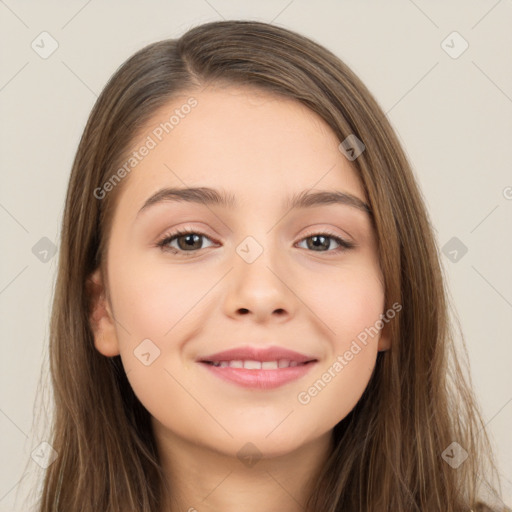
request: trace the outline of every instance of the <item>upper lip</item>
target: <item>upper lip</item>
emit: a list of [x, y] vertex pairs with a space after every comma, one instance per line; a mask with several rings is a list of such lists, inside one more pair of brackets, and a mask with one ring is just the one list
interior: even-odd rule
[[211, 362], [239, 360], [252, 360], [264, 362], [269, 361], [274, 361], [284, 359], [301, 363], [312, 361], [316, 361], [315, 357], [299, 353], [291, 350], [276, 346], [264, 347], [266, 348], [247, 346], [243, 346], [220, 352], [210, 355], [198, 358], [199, 362]]

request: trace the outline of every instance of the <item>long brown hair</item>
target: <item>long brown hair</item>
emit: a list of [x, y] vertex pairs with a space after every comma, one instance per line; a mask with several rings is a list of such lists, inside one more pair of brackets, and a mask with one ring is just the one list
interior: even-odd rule
[[[463, 336], [462, 351], [457, 353], [438, 249], [426, 208], [405, 155], [386, 116], [364, 84], [338, 57], [317, 43], [289, 30], [261, 22], [236, 20], [207, 23], [189, 30], [182, 37], [150, 44], [129, 58], [112, 76], [94, 106], [79, 145], [70, 178], [63, 217], [58, 270], [51, 317], [49, 355], [54, 401], [54, 414], [49, 442], [58, 455], [45, 472], [39, 512], [157, 511], [163, 504], [165, 484], [148, 413], [132, 391], [119, 357], [106, 358], [95, 349], [90, 324], [90, 292], [87, 277], [105, 262], [105, 251], [116, 201], [127, 178], [99, 201], [93, 192], [104, 185], [124, 160], [135, 137], [157, 110], [178, 94], [191, 93], [213, 83], [246, 85], [298, 100], [325, 120], [341, 142], [353, 133], [367, 148], [352, 164], [364, 185], [372, 211], [385, 287], [385, 310], [396, 302], [404, 306], [396, 320], [387, 324], [392, 341], [392, 349], [378, 354], [375, 370], [365, 392], [354, 409], [333, 430], [334, 448], [320, 474], [313, 476], [315, 484], [305, 510], [309, 512], [365, 511], [422, 512], [431, 511], [458, 512], [476, 510], [483, 487], [493, 489], [489, 475], [497, 476], [486, 432], [472, 392], [469, 371], [458, 360], [465, 357]], [[469, 457], [455, 469], [442, 454], [451, 447], [465, 450]]]

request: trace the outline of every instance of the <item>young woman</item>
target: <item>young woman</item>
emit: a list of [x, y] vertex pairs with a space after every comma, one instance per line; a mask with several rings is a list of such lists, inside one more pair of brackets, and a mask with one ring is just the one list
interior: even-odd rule
[[495, 472], [484, 427], [468, 379], [457, 360], [439, 258], [431, 224], [409, 164], [386, 117], [366, 87], [342, 61], [320, 45], [289, 30], [254, 21], [223, 21], [196, 26], [178, 39], [152, 43], [127, 60], [107, 83], [89, 118], [72, 168], [63, 221], [58, 276], [53, 306], [50, 349], [55, 414], [51, 444], [58, 456], [46, 471], [39, 512], [307, 511], [456, 512], [487, 509], [480, 501]]

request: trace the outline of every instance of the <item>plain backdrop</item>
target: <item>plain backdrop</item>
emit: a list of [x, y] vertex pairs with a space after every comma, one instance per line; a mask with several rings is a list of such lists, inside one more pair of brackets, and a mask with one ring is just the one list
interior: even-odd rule
[[204, 22], [223, 19], [251, 19], [275, 23], [308, 36], [334, 52], [356, 72], [381, 104], [404, 146], [427, 203], [441, 249], [448, 289], [467, 342], [474, 388], [497, 455], [507, 504], [512, 503], [512, 264], [512, 142], [512, 0], [453, 1], [400, 0], [388, 1], [281, 0], [237, 1], [227, 0], [77, 1], [23, 1], [0, 0], [0, 38], [2, 50], [0, 72], [0, 160], [1, 164], [0, 221], [2, 236], [0, 283], [1, 331], [0, 384], [0, 511], [28, 510], [20, 505], [42, 472], [33, 451], [44, 449], [34, 406], [38, 385], [48, 385], [48, 327], [57, 261], [51, 250], [58, 245], [65, 193], [74, 154], [92, 106], [111, 74], [133, 53], [153, 41], [178, 37], [191, 27]]

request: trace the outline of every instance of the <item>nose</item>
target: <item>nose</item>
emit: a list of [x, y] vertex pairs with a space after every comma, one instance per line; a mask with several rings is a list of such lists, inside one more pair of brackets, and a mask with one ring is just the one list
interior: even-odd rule
[[264, 250], [259, 257], [250, 263], [236, 254], [234, 258], [234, 267], [227, 276], [228, 288], [224, 302], [225, 314], [236, 319], [242, 316], [252, 317], [253, 321], [262, 323], [273, 320], [283, 322], [288, 321], [294, 316], [297, 305], [297, 298], [292, 290], [290, 274], [284, 268], [284, 262], [279, 260], [279, 256], [269, 250]]

